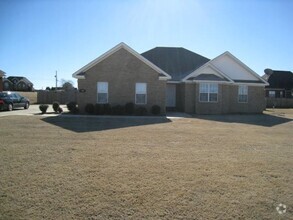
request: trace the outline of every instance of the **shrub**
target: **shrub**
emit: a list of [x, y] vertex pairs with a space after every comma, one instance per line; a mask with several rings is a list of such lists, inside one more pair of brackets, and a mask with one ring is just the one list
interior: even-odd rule
[[105, 111], [104, 110], [104, 105], [102, 104], [96, 104], [95, 107], [95, 114], [99, 115], [103, 115]]
[[135, 110], [135, 107], [133, 103], [131, 102], [127, 103], [126, 102], [125, 109], [125, 114], [129, 115], [133, 115]]
[[53, 105], [52, 105], [54, 112], [58, 112], [58, 110], [60, 106], [59, 102], [53, 102]]
[[72, 113], [74, 114], [78, 113], [78, 108], [76, 102], [69, 102], [67, 105], [68, 110]]
[[60, 115], [63, 111], [63, 110], [60, 106], [57, 111]]
[[49, 106], [50, 105], [45, 104], [41, 104], [39, 107], [39, 108], [43, 115], [44, 114], [45, 114]]
[[123, 115], [125, 111], [124, 107], [120, 105], [115, 105], [117, 106], [113, 106], [112, 109], [112, 114], [115, 115]]
[[104, 104], [103, 108], [104, 106], [104, 114], [111, 115], [112, 111], [112, 108], [110, 104]]
[[161, 109], [160, 106], [156, 105], [153, 105], [151, 109], [151, 113], [154, 115], [159, 115], [161, 113]]
[[147, 114], [147, 109], [145, 107], [141, 106], [140, 106], [136, 108], [135, 111], [135, 115], [142, 116], [143, 116]]
[[85, 112], [89, 114], [94, 114], [95, 110], [95, 106], [93, 104], [89, 103], [87, 104], [86, 104], [85, 108]]

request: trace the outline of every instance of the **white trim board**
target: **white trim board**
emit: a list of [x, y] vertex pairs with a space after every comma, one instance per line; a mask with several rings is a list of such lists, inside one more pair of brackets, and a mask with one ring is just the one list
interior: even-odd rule
[[218, 56], [206, 63], [202, 66], [191, 73], [183, 79], [183, 81], [187, 81], [188, 78], [196, 76], [201, 73], [202, 70], [204, 70], [204, 68], [209, 67], [213, 69], [223, 76], [223, 77], [227, 78], [230, 82], [235, 83], [235, 81], [225, 73], [222, 71], [215, 65], [217, 60], [225, 56], [227, 56], [233, 61], [240, 66], [246, 70], [249, 74], [262, 82], [264, 82], [260, 84], [265, 86], [269, 84], [268, 83], [252, 70], [237, 58], [229, 52], [227, 51], [222, 54]]
[[162, 80], [162, 78], [171, 79], [171, 76], [161, 69], [152, 63], [141, 55], [131, 48], [126, 44], [122, 42], [120, 43], [114, 47], [97, 58], [86, 65], [72, 74], [73, 77], [77, 79], [83, 79], [86, 77], [82, 76], [78, 76], [79, 73], [85, 72], [89, 69], [105, 59], [122, 48], [126, 50], [143, 62], [150, 67], [156, 71], [156, 72], [161, 73], [165, 75], [164, 77], [160, 76]]

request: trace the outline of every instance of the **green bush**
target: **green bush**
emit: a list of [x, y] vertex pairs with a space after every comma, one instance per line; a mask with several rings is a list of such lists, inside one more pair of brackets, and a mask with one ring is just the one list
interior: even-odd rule
[[135, 107], [133, 103], [131, 102], [127, 103], [126, 102], [125, 109], [125, 114], [128, 115], [133, 115], [135, 111]]
[[41, 104], [40, 106], [39, 104], [39, 108], [43, 115], [44, 114], [45, 114], [49, 106], [50, 105], [45, 104]]
[[56, 112], [57, 113], [60, 106], [59, 102], [53, 102], [53, 105], [52, 105], [54, 112]]
[[140, 106], [136, 108], [135, 111], [135, 115], [142, 116], [147, 115], [147, 109], [145, 107], [141, 106]]
[[161, 109], [160, 106], [156, 105], [153, 105], [151, 109], [151, 113], [154, 115], [159, 115], [161, 113]]
[[95, 104], [95, 114], [99, 115], [103, 115], [105, 113], [104, 109], [104, 105], [102, 104]]
[[115, 105], [117, 106], [113, 106], [112, 109], [112, 114], [115, 115], [124, 115], [125, 110], [124, 107], [125, 106], [119, 105]]
[[112, 113], [112, 108], [110, 104], [104, 104], [104, 114], [109, 115], [113, 114]]
[[74, 114], [78, 113], [79, 110], [78, 109], [76, 102], [69, 102], [68, 104], [67, 102], [67, 107], [70, 112]]
[[93, 104], [89, 103], [87, 104], [86, 104], [85, 108], [85, 112], [89, 114], [94, 114], [95, 112], [95, 106]]
[[60, 106], [57, 111], [60, 115], [63, 111], [63, 110]]

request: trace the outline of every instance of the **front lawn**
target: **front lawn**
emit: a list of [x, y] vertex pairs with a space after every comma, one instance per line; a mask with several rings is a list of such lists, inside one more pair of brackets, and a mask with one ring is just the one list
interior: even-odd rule
[[[193, 118], [179, 119], [155, 119], [123, 118], [119, 119], [84, 117], [63, 117], [13, 116], [1, 117], [0, 140], [0, 219], [179, 219], [292, 219], [293, 194], [293, 135], [292, 110], [283, 114], [268, 112], [263, 115], [201, 116]], [[277, 214], [276, 207], [280, 202], [287, 205], [286, 214]]]

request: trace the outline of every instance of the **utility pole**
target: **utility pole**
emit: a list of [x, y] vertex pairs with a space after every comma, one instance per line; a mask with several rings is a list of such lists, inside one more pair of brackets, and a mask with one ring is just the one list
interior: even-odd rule
[[57, 91], [57, 84], [58, 80], [57, 71], [56, 69], [55, 79], [56, 77], [56, 82], [55, 91]]

